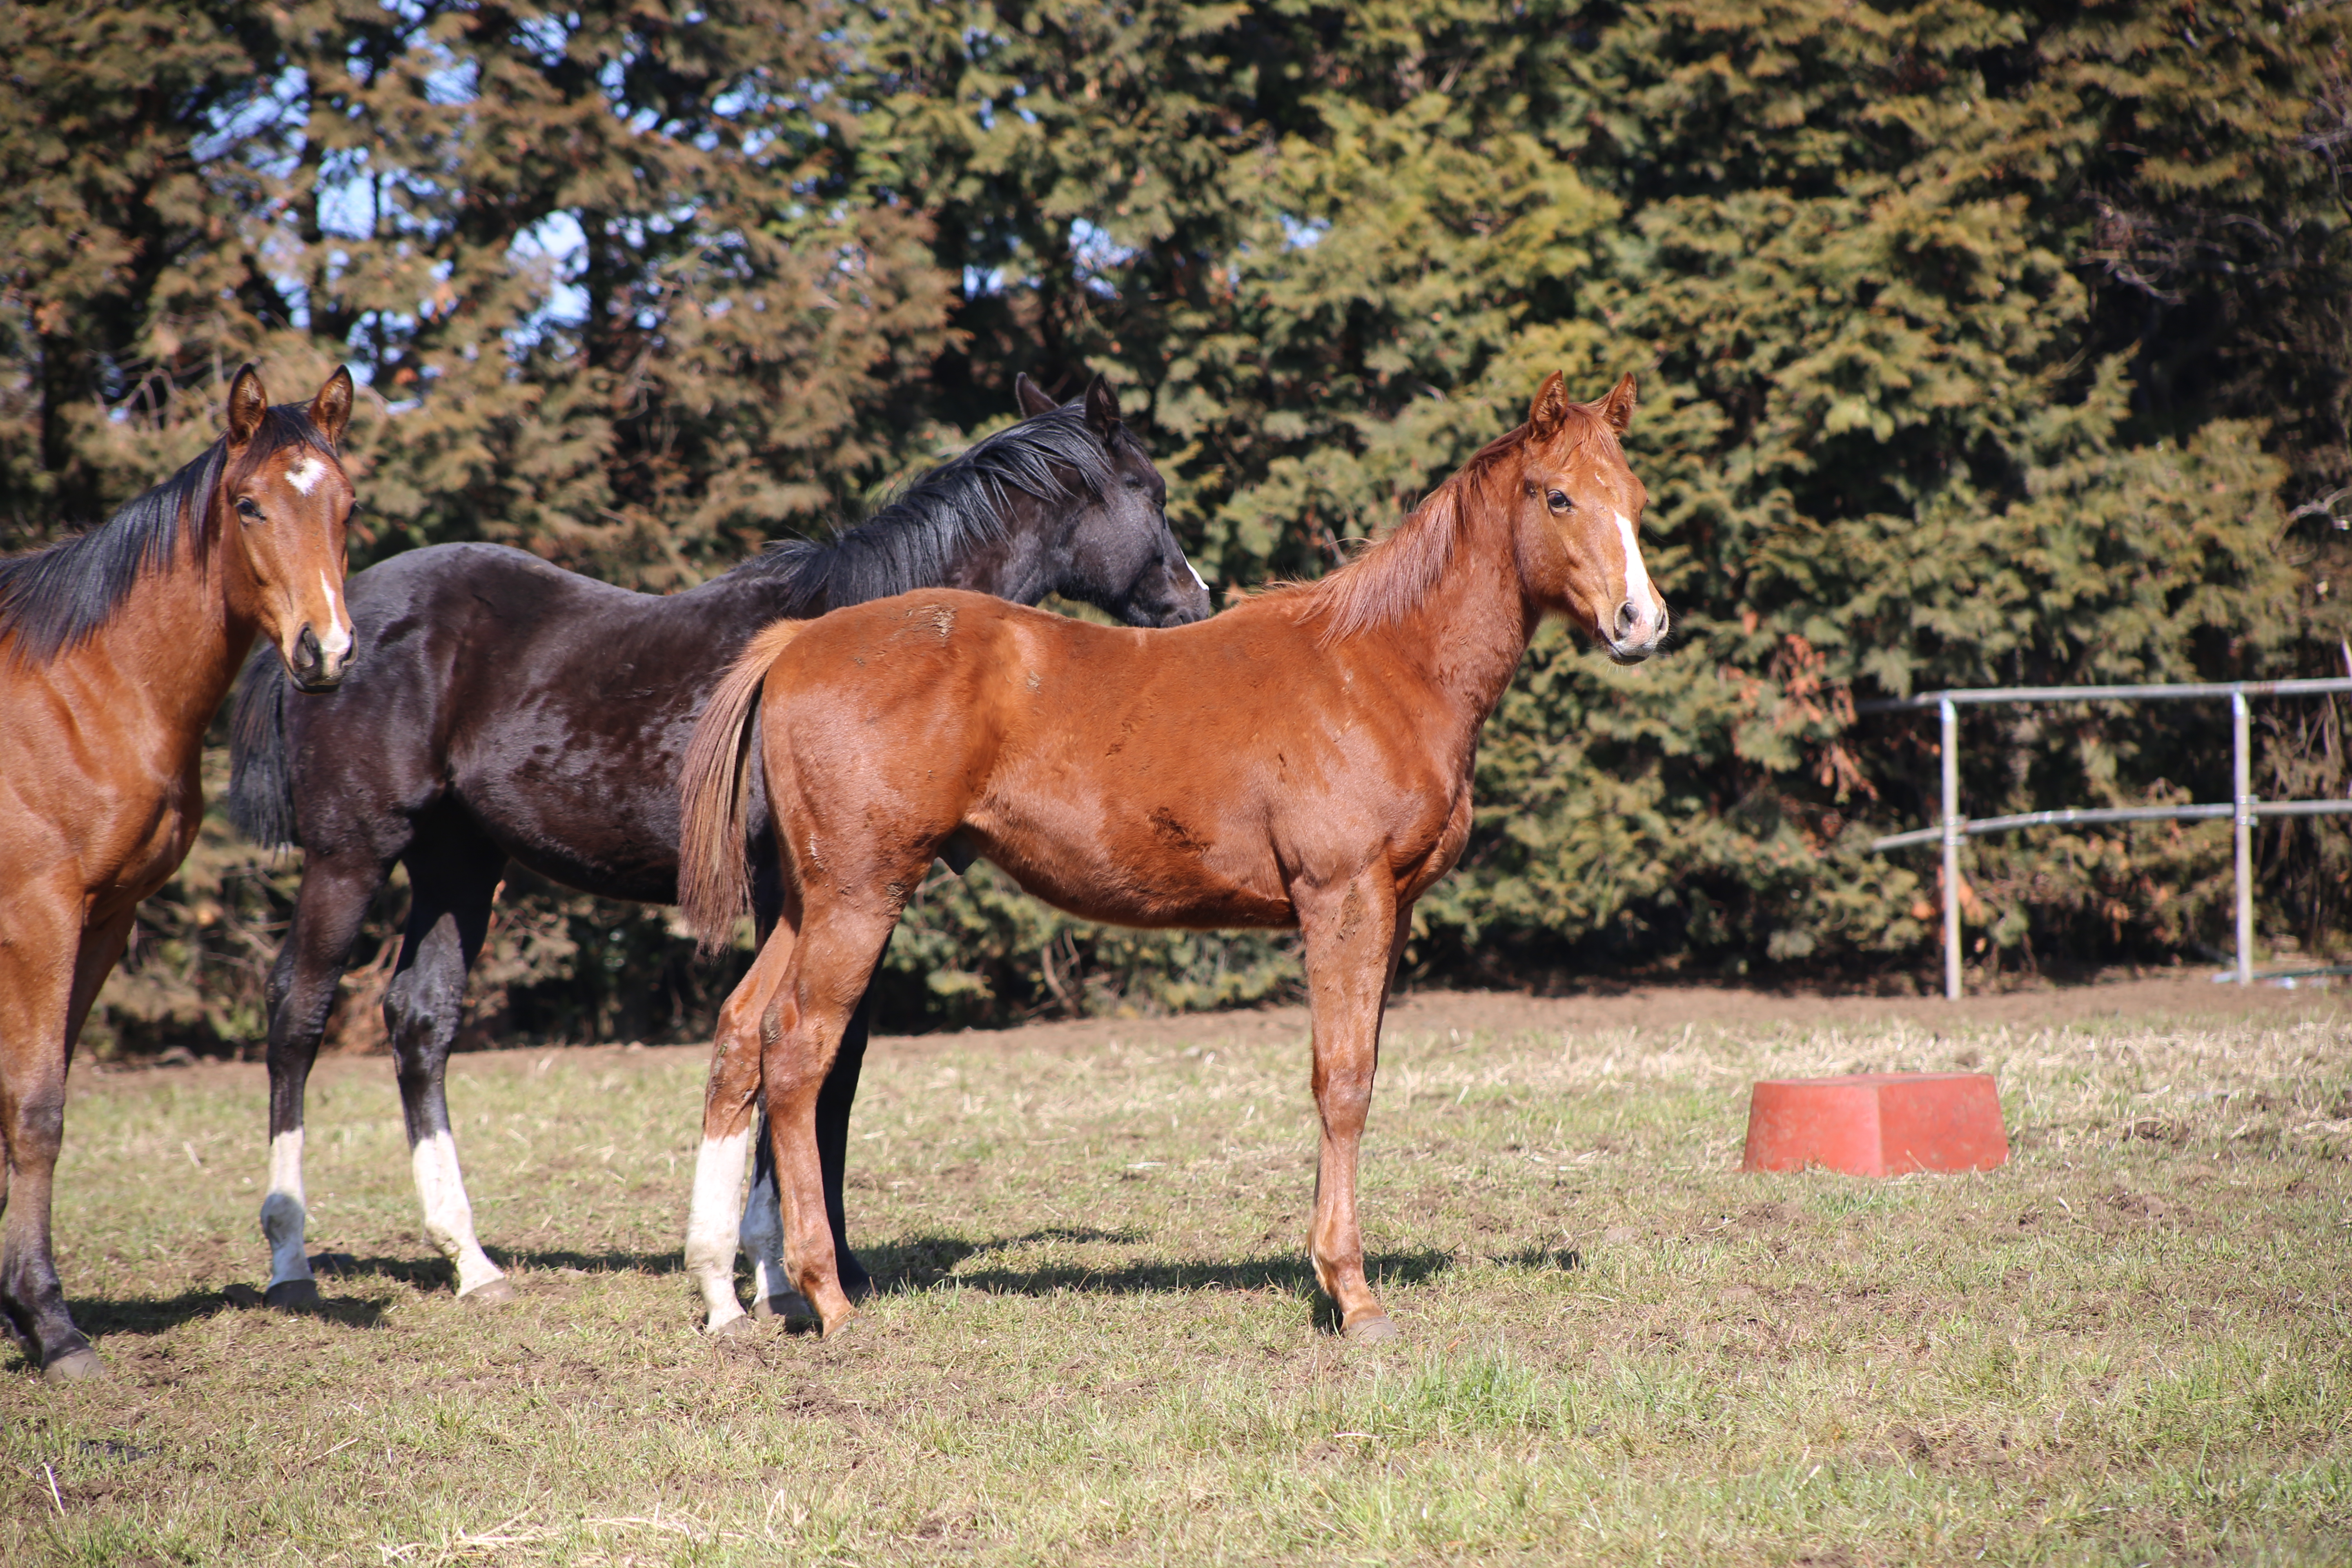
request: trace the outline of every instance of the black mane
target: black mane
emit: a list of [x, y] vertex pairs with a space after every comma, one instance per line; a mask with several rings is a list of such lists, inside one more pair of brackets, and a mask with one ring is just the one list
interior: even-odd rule
[[[168, 566], [185, 528], [196, 528], [199, 550], [209, 542], [213, 497], [224, 479], [228, 453], [224, 437], [167, 479], [121, 506], [103, 525], [29, 552], [0, 560], [0, 633], [11, 656], [27, 664], [47, 663], [88, 640], [108, 623], [141, 578]], [[245, 457], [254, 462], [297, 442], [333, 458], [334, 450], [300, 405], [268, 408]]]
[[1087, 421], [1082, 399], [1073, 401], [989, 437], [917, 479], [869, 518], [830, 542], [780, 540], [727, 574], [775, 579], [793, 594], [793, 609], [837, 608], [936, 584], [975, 545], [1002, 536], [1010, 521], [1011, 489], [1050, 502], [1077, 493], [1063, 475], [1072, 471], [1086, 493], [1099, 495], [1114, 473], [1109, 452]]

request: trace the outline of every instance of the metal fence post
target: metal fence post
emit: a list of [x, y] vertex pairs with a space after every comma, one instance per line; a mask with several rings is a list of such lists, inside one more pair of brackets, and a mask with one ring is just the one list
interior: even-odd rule
[[2254, 816], [2251, 780], [2250, 714], [2248, 700], [2242, 688], [2231, 691], [2234, 762], [2234, 839], [2236, 911], [2236, 980], [2241, 986], [2252, 984], [2253, 970], [2253, 913], [2251, 856], [2251, 837]]
[[1948, 696], [1940, 700], [1942, 782], [1943, 910], [1945, 945], [1945, 993], [1948, 999], [1958, 999], [1962, 994], [1962, 948], [1959, 919], [1958, 865], [1959, 831], [1957, 704]]

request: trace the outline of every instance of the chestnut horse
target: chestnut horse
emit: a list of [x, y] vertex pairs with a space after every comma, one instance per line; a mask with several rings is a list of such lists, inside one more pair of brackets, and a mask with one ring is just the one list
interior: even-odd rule
[[707, 942], [723, 937], [746, 902], [745, 840], [755, 746], [788, 881], [782, 917], [720, 1015], [687, 1253], [717, 1332], [740, 1318], [723, 1221], [740, 1181], [744, 1130], [761, 1088], [781, 1186], [786, 1275], [830, 1333], [854, 1314], [838, 1279], [823, 1192], [813, 1110], [871, 965], [940, 845], [957, 836], [1035, 895], [1086, 919], [1144, 927], [1299, 928], [1313, 1017], [1312, 1083], [1323, 1130], [1309, 1247], [1314, 1271], [1352, 1339], [1385, 1338], [1393, 1327], [1365, 1278], [1355, 1198], [1358, 1146], [1370, 1100], [1384, 1005], [1415, 900], [1456, 861], [1468, 834], [1475, 741], [1545, 614], [1561, 612], [1624, 663], [1653, 654], [1668, 625], [1635, 542], [1646, 495], [1619, 447], [1636, 403], [1631, 376], [1591, 405], [1569, 401], [1557, 374], [1542, 384], [1525, 425], [1483, 449], [1378, 545], [1314, 584], [1278, 586], [1192, 628], [1147, 632], [1097, 626], [950, 592], [920, 592], [761, 633], [710, 699], [682, 773], [681, 910]]
[[202, 813], [199, 763], [204, 735], [257, 634], [269, 638], [298, 687], [323, 691], [341, 680], [355, 646], [342, 595], [346, 523], [354, 495], [335, 450], [351, 413], [352, 381], [339, 368], [307, 406], [269, 407], [259, 374], [248, 364], [229, 386], [226, 435], [168, 480], [122, 507], [101, 529], [0, 564], [0, 1130], [7, 1160], [0, 1193], [0, 1303], [10, 1336], [54, 1378], [93, 1375], [101, 1363], [68, 1313], [53, 1258], [49, 1219], [68, 1063], [80, 1026], [131, 933], [137, 904], [163, 885], [194, 842]]

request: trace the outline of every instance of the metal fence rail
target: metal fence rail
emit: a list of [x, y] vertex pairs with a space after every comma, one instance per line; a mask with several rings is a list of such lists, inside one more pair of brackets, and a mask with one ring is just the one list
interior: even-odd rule
[[[2255, 682], [2156, 684], [2099, 687], [2028, 687], [1960, 689], [1858, 703], [1857, 715], [1937, 708], [1941, 721], [1942, 817], [1937, 826], [1879, 837], [1870, 847], [1877, 852], [1940, 839], [1943, 849], [1943, 912], [1946, 996], [1957, 999], [1962, 994], [1958, 852], [1962, 837], [2040, 826], [2232, 817], [2235, 825], [2236, 980], [2242, 985], [2253, 982], [2251, 831], [2257, 817], [2352, 814], [2352, 799], [2262, 802], [2251, 790], [2250, 700], [2256, 698], [2352, 693], [2352, 679], [2315, 679]], [[2066, 808], [1971, 820], [1958, 815], [1958, 710], [1962, 705], [2210, 700], [2226, 699], [2231, 703], [2235, 793], [2233, 802], [2124, 808]]]

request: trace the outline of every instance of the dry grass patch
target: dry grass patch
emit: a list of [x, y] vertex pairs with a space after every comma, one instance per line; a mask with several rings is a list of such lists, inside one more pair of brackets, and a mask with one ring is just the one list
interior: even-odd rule
[[[1366, 1158], [1365, 1222], [1402, 1345], [1358, 1352], [1321, 1331], [1300, 1247], [1313, 1176], [1303, 1016], [1283, 1013], [878, 1043], [854, 1135], [853, 1229], [885, 1290], [851, 1332], [830, 1343], [774, 1333], [726, 1350], [701, 1340], [677, 1255], [705, 1052], [525, 1052], [459, 1058], [450, 1093], [484, 1236], [516, 1268], [522, 1300], [503, 1311], [462, 1307], [418, 1236], [394, 1092], [383, 1060], [331, 1061], [311, 1091], [312, 1243], [352, 1258], [316, 1317], [230, 1310], [222, 1287], [262, 1279], [263, 1083], [258, 1068], [189, 1068], [78, 1079], [58, 1220], [68, 1289], [115, 1376], [77, 1388], [0, 1372], [0, 1559], [9, 1563], [538, 1562], [1504, 1560], [1687, 1563], [2334, 1563], [2352, 1554], [2352, 1335], [2343, 1294], [2352, 1236], [2352, 1024], [2324, 998], [2245, 1015], [2086, 1014], [2048, 1027], [2020, 1013], [1749, 1008], [1713, 996], [1639, 1012], [1422, 998], [1393, 1020]], [[1885, 1181], [1738, 1174], [1747, 1084], [1761, 1075], [1955, 1066], [1997, 1073], [2017, 1155], [1990, 1175]]]

